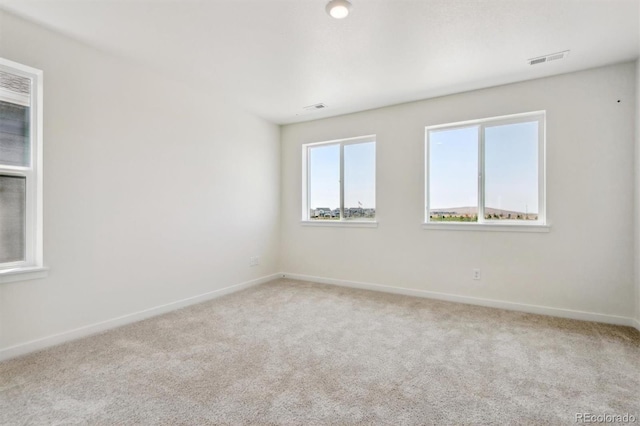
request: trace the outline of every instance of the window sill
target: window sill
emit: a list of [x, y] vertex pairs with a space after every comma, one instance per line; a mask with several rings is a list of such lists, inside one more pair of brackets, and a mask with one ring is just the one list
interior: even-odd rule
[[326, 220], [318, 221], [313, 221], [303, 220], [300, 224], [304, 226], [321, 227], [341, 227], [364, 228], [378, 228], [378, 221], [330, 221]]
[[422, 228], [430, 230], [478, 231], [501, 232], [514, 232], [537, 233], [549, 233], [551, 228], [550, 225], [541, 225], [537, 224], [533, 225], [513, 224], [489, 224], [467, 223], [423, 223]]
[[0, 270], [0, 284], [18, 281], [22, 281], [35, 279], [39, 279], [47, 277], [49, 268], [47, 267], [23, 267], [19, 268], [15, 268], [3, 270]]

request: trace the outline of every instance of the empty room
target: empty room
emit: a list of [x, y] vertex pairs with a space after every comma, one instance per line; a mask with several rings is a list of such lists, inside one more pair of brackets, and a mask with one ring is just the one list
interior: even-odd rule
[[640, 424], [640, 0], [0, 0], [0, 425], [287, 425]]

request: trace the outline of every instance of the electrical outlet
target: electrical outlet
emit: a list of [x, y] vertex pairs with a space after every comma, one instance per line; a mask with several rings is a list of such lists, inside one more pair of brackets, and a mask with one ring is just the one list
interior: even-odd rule
[[476, 280], [481, 280], [481, 273], [480, 269], [473, 269], [473, 279]]
[[250, 267], [254, 267], [259, 265], [260, 263], [260, 257], [258, 256], [253, 256], [255, 257], [250, 257], [249, 264]]

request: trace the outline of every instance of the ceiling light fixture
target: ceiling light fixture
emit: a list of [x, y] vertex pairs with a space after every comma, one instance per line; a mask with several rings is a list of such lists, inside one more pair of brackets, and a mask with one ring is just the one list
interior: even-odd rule
[[332, 17], [336, 19], [342, 19], [348, 16], [351, 7], [351, 3], [347, 0], [332, 0], [327, 4], [326, 9], [327, 13]]

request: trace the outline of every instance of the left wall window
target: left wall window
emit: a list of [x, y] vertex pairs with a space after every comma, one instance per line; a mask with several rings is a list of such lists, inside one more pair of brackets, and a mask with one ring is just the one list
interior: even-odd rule
[[42, 71], [0, 58], [0, 276], [43, 269], [42, 226]]

